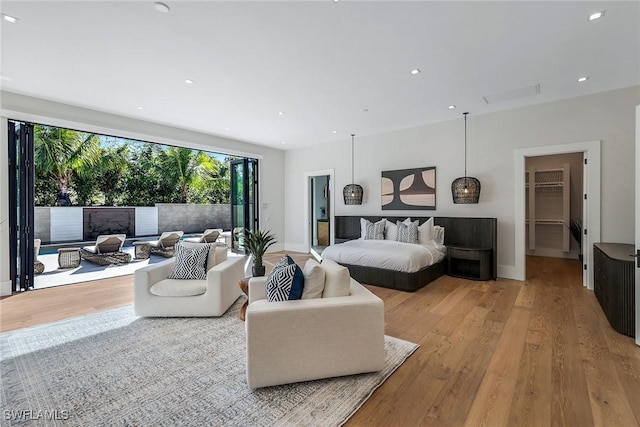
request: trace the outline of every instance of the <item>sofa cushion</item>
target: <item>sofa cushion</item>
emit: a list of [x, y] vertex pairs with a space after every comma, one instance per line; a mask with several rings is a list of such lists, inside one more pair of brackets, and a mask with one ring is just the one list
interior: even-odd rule
[[273, 302], [277, 301], [294, 300], [301, 299], [304, 286], [304, 276], [302, 271], [289, 255], [284, 255], [280, 261], [276, 264], [267, 279], [265, 286], [266, 286], [267, 300]]
[[304, 281], [304, 286], [301, 300], [302, 299], [306, 299], [321, 298], [325, 285], [325, 271], [316, 260], [312, 259], [307, 260], [303, 269]]
[[206, 291], [206, 280], [190, 280], [168, 279], [164, 279], [151, 286], [150, 291], [153, 295], [171, 297], [192, 296], [203, 295]]
[[331, 260], [326, 259], [322, 262], [321, 266], [325, 272], [325, 283], [322, 298], [346, 296], [350, 295], [350, 278], [349, 271], [347, 268], [340, 265]]
[[183, 245], [178, 245], [175, 255], [175, 263], [173, 271], [168, 276], [169, 279], [193, 279], [202, 280], [206, 278], [206, 270], [205, 268], [209, 251], [208, 245], [202, 245], [196, 248], [189, 248]]

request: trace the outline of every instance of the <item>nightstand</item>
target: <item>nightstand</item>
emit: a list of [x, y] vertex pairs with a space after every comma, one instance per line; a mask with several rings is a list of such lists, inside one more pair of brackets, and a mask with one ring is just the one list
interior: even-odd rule
[[475, 280], [487, 280], [491, 279], [492, 252], [491, 248], [458, 247], [454, 246], [447, 246], [448, 275], [458, 277]]

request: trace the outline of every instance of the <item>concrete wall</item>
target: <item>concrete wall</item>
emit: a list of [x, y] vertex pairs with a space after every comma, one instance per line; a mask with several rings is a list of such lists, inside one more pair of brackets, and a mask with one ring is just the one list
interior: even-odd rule
[[[128, 237], [154, 236], [166, 231], [181, 230], [187, 233], [200, 233], [209, 228], [221, 228], [225, 230], [231, 230], [230, 204], [205, 205], [191, 204], [158, 204], [154, 207], [94, 207], [36, 207], [34, 223], [35, 231], [35, 238], [41, 239], [43, 243], [58, 242], [83, 241], [93, 240], [95, 236], [87, 238], [88, 226], [86, 215], [87, 211], [104, 211], [108, 213], [115, 210], [136, 211], [133, 215], [135, 223], [135, 233], [126, 233]], [[106, 224], [103, 228], [108, 231], [110, 225]]]
[[221, 228], [225, 230], [231, 230], [231, 207], [227, 204], [208, 205], [188, 204], [157, 204], [158, 214], [158, 232], [161, 233], [167, 231], [181, 230], [187, 233], [202, 233], [205, 229], [212, 228]]

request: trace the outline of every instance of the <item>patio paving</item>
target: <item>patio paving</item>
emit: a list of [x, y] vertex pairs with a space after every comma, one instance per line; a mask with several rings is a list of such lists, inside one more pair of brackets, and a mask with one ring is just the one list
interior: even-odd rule
[[[153, 255], [148, 259], [139, 260], [134, 258], [134, 247], [124, 247], [123, 251], [130, 253], [133, 258], [129, 264], [101, 266], [82, 259], [78, 268], [64, 269], [58, 269], [58, 253], [44, 254], [39, 254], [38, 258], [45, 266], [44, 273], [35, 276], [34, 289], [41, 289], [50, 287], [96, 280], [132, 274], [138, 269], [148, 265], [166, 261], [164, 257]], [[229, 251], [228, 256], [240, 256]]]

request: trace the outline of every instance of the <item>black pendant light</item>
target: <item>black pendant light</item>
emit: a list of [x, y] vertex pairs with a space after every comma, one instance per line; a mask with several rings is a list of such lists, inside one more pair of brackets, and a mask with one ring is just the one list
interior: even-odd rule
[[464, 112], [465, 133], [465, 173], [464, 177], [456, 178], [452, 183], [451, 187], [454, 204], [477, 204], [479, 201], [479, 197], [481, 189], [480, 181], [474, 177], [468, 177], [466, 168], [467, 136], [467, 118], [468, 112]]
[[351, 184], [346, 185], [343, 190], [344, 202], [345, 205], [361, 205], [363, 197], [363, 190], [362, 186], [354, 183], [353, 172], [354, 174], [354, 140], [355, 134], [351, 134], [351, 143], [352, 153], [351, 157], [352, 161], [352, 177]]

